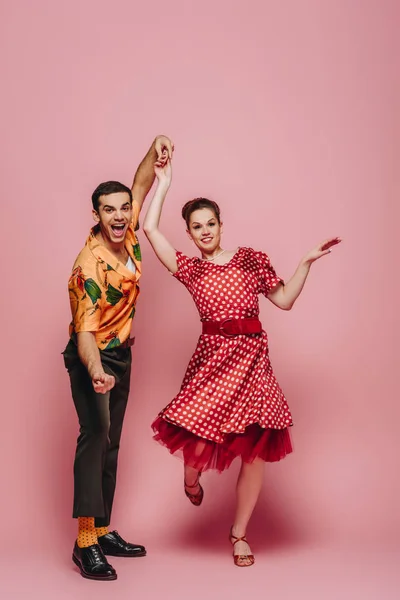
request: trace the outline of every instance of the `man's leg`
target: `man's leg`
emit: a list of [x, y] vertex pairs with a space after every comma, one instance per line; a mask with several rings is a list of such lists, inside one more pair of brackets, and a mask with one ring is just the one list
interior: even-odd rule
[[77, 446], [74, 465], [74, 501], [73, 516], [78, 518], [78, 537], [75, 543], [72, 558], [80, 570], [82, 576], [89, 579], [102, 580], [115, 580], [117, 575], [114, 569], [107, 561], [98, 542], [94, 516], [103, 516], [105, 512], [102, 491], [102, 477], [106, 453], [109, 442], [110, 413], [109, 408], [110, 394], [98, 394], [94, 391], [92, 383], [86, 370], [80, 362], [76, 362], [69, 370], [72, 394], [79, 420], [80, 430]]
[[106, 394], [99, 394], [94, 391], [91, 379], [83, 365], [78, 364], [69, 372], [73, 398], [80, 425], [80, 434], [78, 439], [74, 465], [74, 496], [73, 517], [103, 517], [105, 513], [103, 497], [103, 472], [109, 441], [110, 417], [110, 391]]
[[129, 360], [128, 366], [124, 375], [121, 380], [116, 383], [114, 387], [110, 392], [109, 411], [110, 422], [109, 431], [109, 442], [106, 450], [102, 474], [102, 494], [104, 510], [104, 516], [98, 516], [95, 520], [95, 524], [98, 529], [98, 535], [103, 535], [108, 532], [106, 529], [110, 523], [110, 519], [115, 491], [119, 448], [122, 429], [130, 388], [131, 365]]
[[109, 442], [106, 454], [103, 471], [103, 487], [104, 517], [99, 517], [95, 519], [96, 530], [98, 538], [98, 542], [106, 555], [125, 557], [140, 557], [146, 555], [146, 550], [144, 546], [126, 541], [115, 531], [109, 532], [108, 527], [110, 520], [115, 490], [118, 458], [122, 428], [129, 394], [131, 364], [130, 349], [126, 355], [122, 354], [122, 358], [127, 361], [127, 367], [125, 372], [110, 392], [110, 419]]

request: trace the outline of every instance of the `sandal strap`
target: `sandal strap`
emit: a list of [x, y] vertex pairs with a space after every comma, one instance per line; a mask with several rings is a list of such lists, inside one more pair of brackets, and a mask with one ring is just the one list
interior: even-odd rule
[[241, 541], [248, 543], [246, 536], [241, 537], [237, 538], [236, 536], [232, 536], [231, 534], [231, 537], [233, 537], [235, 541], [233, 542], [232, 543], [233, 546], [235, 546], [235, 544]]
[[184, 478], [184, 487], [187, 488], [194, 488], [200, 485], [200, 482], [201, 472], [198, 472], [198, 475], [196, 480], [194, 484], [192, 485], [188, 485]]
[[231, 527], [230, 535], [231, 539], [232, 537], [234, 541], [231, 540], [232, 545], [235, 546], [235, 544], [241, 541], [248, 543], [247, 539], [246, 538], [246, 534], [243, 534], [245, 535], [241, 537], [237, 537], [232, 533], [232, 529]]
[[[200, 474], [195, 484], [191, 486], [186, 484], [185, 480], [184, 483], [184, 490], [187, 497], [192, 501], [199, 501], [203, 494], [203, 490], [200, 483]], [[198, 492], [194, 494], [194, 493], [189, 492], [187, 488], [192, 489], [196, 488], [197, 487], [199, 488]]]
[[194, 483], [196, 484], [190, 485], [188, 485], [184, 480], [184, 487], [189, 488], [197, 488], [195, 487], [199, 486], [199, 477], [196, 482]]
[[185, 491], [186, 496], [190, 498], [197, 499], [202, 495], [202, 491], [201, 488], [197, 494], [193, 494], [191, 493], [186, 490]]
[[[234, 555], [234, 561], [235, 565], [240, 566], [250, 566], [254, 564], [255, 563], [255, 559], [254, 555]], [[240, 564], [244, 562], [248, 563], [246, 564]]]

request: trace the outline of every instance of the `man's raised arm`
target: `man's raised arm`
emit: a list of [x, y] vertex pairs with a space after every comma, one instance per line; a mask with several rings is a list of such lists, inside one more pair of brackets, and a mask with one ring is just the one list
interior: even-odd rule
[[153, 184], [155, 177], [155, 173], [154, 169], [155, 165], [164, 167], [167, 160], [172, 158], [174, 147], [172, 142], [168, 137], [160, 135], [156, 137], [149, 150], [141, 162], [135, 174], [132, 186], [132, 194], [134, 201], [138, 203], [140, 210], [144, 201]]

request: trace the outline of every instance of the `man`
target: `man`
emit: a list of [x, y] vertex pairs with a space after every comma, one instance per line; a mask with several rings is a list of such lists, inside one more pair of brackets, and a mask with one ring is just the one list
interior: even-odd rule
[[167, 137], [158, 136], [138, 168], [131, 189], [120, 183], [112, 181], [100, 184], [92, 194], [93, 216], [97, 224], [91, 231], [85, 246], [76, 259], [69, 282], [69, 291], [72, 314], [69, 342], [64, 352], [64, 361], [69, 373], [73, 398], [80, 426], [74, 465], [74, 494], [73, 517], [78, 519], [78, 534], [72, 557], [84, 578], [100, 580], [115, 580], [118, 576], [104, 555], [132, 557], [143, 556], [147, 553], [143, 546], [126, 542], [117, 532], [108, 530], [116, 482], [117, 461], [122, 427], [130, 387], [131, 349], [134, 340], [129, 337], [139, 290], [138, 283], [141, 273], [141, 258], [140, 247], [135, 234], [142, 205], [154, 181], [154, 165], [163, 166], [172, 155], [173, 145]]

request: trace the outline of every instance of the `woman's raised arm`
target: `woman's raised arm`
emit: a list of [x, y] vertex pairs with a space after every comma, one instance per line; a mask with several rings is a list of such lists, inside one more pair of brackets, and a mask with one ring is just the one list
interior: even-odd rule
[[171, 184], [172, 176], [172, 171], [171, 160], [168, 160], [164, 167], [155, 166], [155, 171], [158, 182], [156, 190], [148, 208], [143, 225], [143, 229], [155, 253], [161, 262], [171, 273], [175, 273], [178, 269], [175, 249], [159, 229], [159, 223], [165, 198]]

